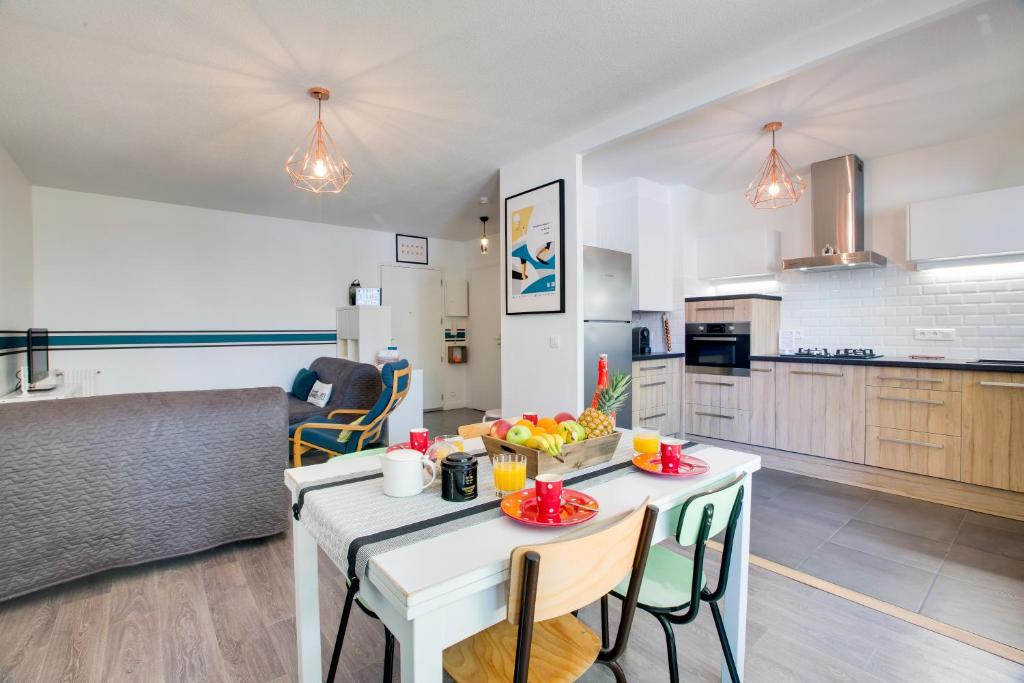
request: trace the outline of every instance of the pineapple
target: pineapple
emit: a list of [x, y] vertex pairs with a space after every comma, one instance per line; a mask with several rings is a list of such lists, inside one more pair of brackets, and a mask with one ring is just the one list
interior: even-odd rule
[[586, 409], [576, 421], [586, 429], [587, 438], [598, 438], [612, 434], [614, 427], [614, 413], [622, 408], [629, 395], [628, 389], [631, 381], [631, 374], [623, 372], [612, 373], [612, 375], [607, 386], [598, 390], [597, 395], [598, 400], [596, 409], [592, 407]]

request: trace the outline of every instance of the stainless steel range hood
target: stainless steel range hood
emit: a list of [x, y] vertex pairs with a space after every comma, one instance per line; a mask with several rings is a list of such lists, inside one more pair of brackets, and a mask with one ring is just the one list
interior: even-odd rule
[[864, 249], [864, 201], [863, 162], [855, 155], [848, 155], [811, 164], [812, 233], [814, 256], [783, 260], [783, 270], [816, 271], [835, 270], [847, 268], [874, 268], [885, 267], [887, 260], [885, 256]]

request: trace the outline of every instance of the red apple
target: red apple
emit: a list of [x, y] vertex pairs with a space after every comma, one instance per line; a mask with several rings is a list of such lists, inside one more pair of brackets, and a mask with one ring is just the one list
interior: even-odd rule
[[490, 428], [489, 435], [495, 438], [504, 440], [509, 430], [512, 428], [513, 424], [506, 420], [502, 419], [499, 419], [492, 423]]
[[567, 412], [562, 412], [555, 415], [554, 420], [559, 424], [566, 421], [575, 421], [576, 418], [571, 414]]

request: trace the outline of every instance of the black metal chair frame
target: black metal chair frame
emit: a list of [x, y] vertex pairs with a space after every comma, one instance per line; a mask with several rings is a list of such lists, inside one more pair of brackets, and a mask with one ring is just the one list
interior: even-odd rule
[[[354, 603], [369, 617], [379, 620], [379, 616], [374, 612], [355, 599], [358, 594], [359, 584], [358, 579], [349, 579], [345, 600], [338, 631], [334, 645], [326, 683], [333, 683], [338, 669], [344, 639], [353, 604]], [[388, 628], [384, 626], [385, 638], [385, 650], [383, 679], [384, 683], [390, 683], [393, 679], [395, 638]]]
[[[708, 503], [703, 510], [694, 552], [694, 565], [689, 602], [667, 608], [659, 608], [641, 604], [636, 605], [651, 614], [659, 621], [665, 633], [670, 677], [670, 683], [679, 683], [679, 669], [673, 628], [674, 624], [686, 625], [696, 619], [702, 601], [709, 604], [732, 683], [740, 683], [733, 653], [726, 634], [723, 618], [718, 603], [724, 597], [728, 584], [728, 577], [735, 534], [741, 511], [744, 494], [744, 486], [740, 486], [727, 523], [717, 587], [713, 592], [702, 586], [705, 553], [715, 508]], [[683, 504], [676, 530], [676, 538], [679, 537], [688, 507], [693, 500], [729, 488], [746, 477], [739, 477], [720, 487], [700, 493]], [[602, 602], [602, 640], [607, 643], [608, 621], [608, 608], [606, 597]]]
[[[602, 649], [598, 655], [597, 661], [605, 665], [613, 672], [617, 683], [625, 683], [626, 678], [618, 661], [626, 649], [651, 541], [658, 512], [655, 507], [649, 505], [646, 510], [634, 560], [630, 583], [623, 604], [621, 616], [614, 645], [608, 643], [607, 630], [607, 595], [602, 597]], [[540, 564], [540, 555], [531, 551], [524, 555], [524, 578], [521, 587], [515, 662], [513, 683], [527, 683]]]

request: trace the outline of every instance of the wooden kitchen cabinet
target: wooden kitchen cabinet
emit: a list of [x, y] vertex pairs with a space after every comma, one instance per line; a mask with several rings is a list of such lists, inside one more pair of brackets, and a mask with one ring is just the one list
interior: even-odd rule
[[682, 358], [670, 358], [633, 362], [633, 397], [633, 427], [645, 426], [657, 428], [662, 435], [676, 436], [681, 431], [682, 393]]
[[962, 373], [963, 408], [961, 474], [964, 482], [1021, 492], [1024, 488], [1024, 374], [971, 371]]
[[771, 362], [759, 361], [751, 361], [751, 374], [749, 379], [750, 443], [756, 445], [774, 448], [776, 441], [776, 386], [775, 382], [776, 364]]
[[958, 481], [961, 479], [961, 438], [954, 436], [868, 426], [866, 437], [866, 449], [865, 464], [880, 467]]
[[873, 386], [912, 389], [925, 389], [935, 391], [957, 392], [961, 391], [961, 377], [964, 373], [960, 371], [943, 369], [872, 366], [867, 368], [867, 384]]
[[690, 403], [707, 406], [749, 410], [750, 405], [750, 378], [737, 376], [710, 374], [704, 374], [693, 369], [685, 375], [686, 388], [686, 401]]
[[717, 299], [715, 300], [687, 302], [685, 306], [685, 317], [687, 323], [708, 323], [750, 321], [752, 317], [752, 299]]
[[870, 426], [956, 436], [961, 435], [961, 392], [935, 391], [868, 386], [866, 392], [866, 422]]
[[865, 463], [865, 367], [789, 362], [776, 364], [776, 419], [775, 448], [852, 462]]

